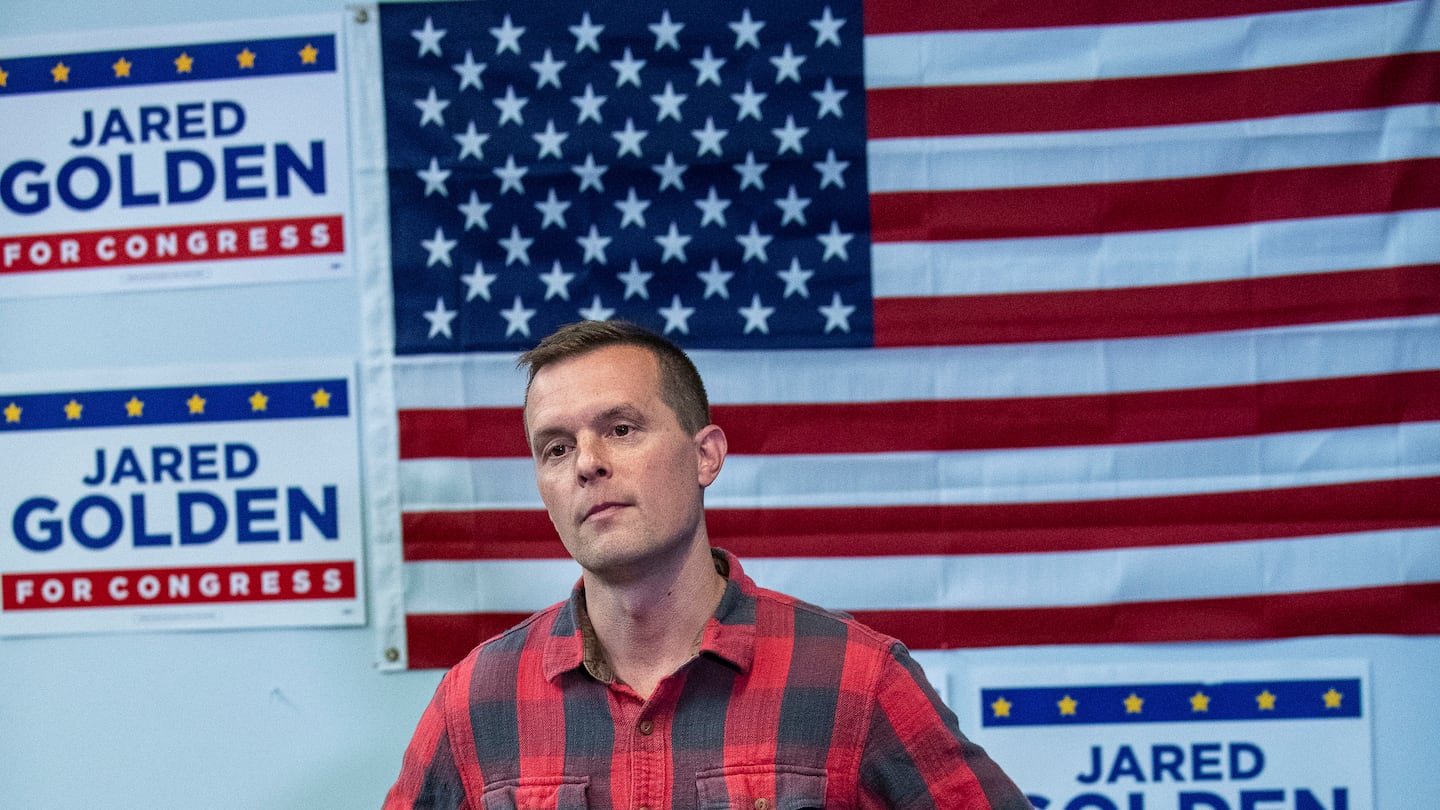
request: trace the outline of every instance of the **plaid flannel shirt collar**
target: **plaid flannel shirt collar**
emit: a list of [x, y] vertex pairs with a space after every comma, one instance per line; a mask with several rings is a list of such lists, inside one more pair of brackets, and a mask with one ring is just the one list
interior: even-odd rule
[[[728, 663], [742, 673], [748, 673], [754, 661], [757, 586], [743, 571], [737, 557], [722, 549], [712, 549], [716, 570], [727, 579], [727, 586], [714, 615], [708, 620], [697, 641], [697, 655], [710, 655]], [[582, 579], [576, 583], [568, 600], [562, 604], [544, 646], [543, 673], [547, 681], [555, 683], [563, 674], [582, 667], [593, 677], [605, 683], [614, 682], [614, 671], [606, 661], [588, 616]]]

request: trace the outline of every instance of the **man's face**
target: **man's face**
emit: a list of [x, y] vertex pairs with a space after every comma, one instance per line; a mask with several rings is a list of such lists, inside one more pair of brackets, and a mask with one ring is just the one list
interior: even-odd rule
[[[525, 414], [539, 492], [566, 550], [588, 571], [619, 578], [638, 576], [668, 552], [684, 553], [702, 526], [703, 488], [713, 481], [724, 459], [723, 435], [713, 425], [692, 436], [681, 427], [674, 412], [660, 397], [659, 363], [647, 349], [624, 345], [601, 348], [542, 367], [530, 385]], [[719, 434], [718, 457], [714, 434]]]

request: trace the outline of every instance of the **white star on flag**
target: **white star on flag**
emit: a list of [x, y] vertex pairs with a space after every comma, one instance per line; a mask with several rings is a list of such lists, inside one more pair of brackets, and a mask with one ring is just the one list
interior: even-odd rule
[[748, 334], [754, 331], [769, 333], [768, 321], [775, 311], [775, 307], [767, 307], [762, 304], [759, 294], [757, 293], [752, 296], [752, 302], [746, 307], [741, 307], [738, 311], [745, 319], [744, 334]]
[[472, 273], [462, 275], [461, 280], [465, 282], [467, 286], [466, 302], [478, 297], [488, 302], [491, 298], [490, 285], [499, 278], [498, 274], [489, 274], [484, 271], [482, 263], [477, 261]]
[[451, 259], [450, 254], [459, 241], [446, 239], [442, 227], [437, 225], [433, 239], [421, 240], [421, 244], [428, 252], [426, 267], [431, 266], [438, 263], [451, 267]]
[[742, 17], [740, 21], [728, 23], [729, 27], [735, 32], [736, 36], [734, 47], [737, 51], [747, 45], [754, 48], [759, 49], [760, 45], [758, 38], [758, 33], [767, 23], [753, 20], [749, 9], [745, 8], [742, 13]]
[[575, 278], [577, 274], [564, 271], [560, 262], [557, 260], [553, 262], [551, 270], [539, 276], [540, 280], [546, 284], [546, 289], [544, 300], [549, 300], [554, 296], [568, 301], [570, 299], [568, 285]]
[[489, 140], [489, 136], [477, 131], [475, 122], [473, 120], [468, 123], [466, 131], [452, 136], [455, 141], [460, 145], [460, 151], [456, 161], [463, 161], [468, 155], [479, 161], [484, 161], [483, 146], [485, 142]]
[[424, 193], [427, 197], [436, 192], [442, 196], [448, 196], [448, 191], [445, 184], [452, 173], [448, 170], [444, 170], [439, 167], [438, 159], [432, 157], [427, 169], [417, 172], [417, 176], [425, 183]]
[[847, 19], [834, 17], [830, 6], [826, 5], [820, 19], [810, 21], [809, 25], [816, 30], [815, 48], [818, 48], [826, 43], [830, 43], [837, 47], [841, 47], [841, 41], [839, 35], [839, 30], [845, 23]]
[[524, 307], [520, 296], [516, 294], [512, 306], [507, 310], [503, 310], [499, 313], [507, 323], [506, 336], [517, 333], [529, 336], [529, 321], [536, 314], [536, 310]]
[[852, 305], [845, 305], [842, 301], [840, 294], [835, 292], [829, 305], [818, 307], [819, 311], [826, 319], [824, 330], [826, 334], [836, 328], [848, 333], [850, 329], [849, 317], [855, 312], [856, 307]]
[[510, 14], [506, 14], [503, 21], [502, 26], [490, 28], [490, 32], [497, 41], [495, 52], [497, 56], [506, 51], [511, 51], [517, 55], [521, 53], [519, 38], [527, 30], [523, 27], [517, 27], [513, 25]]
[[450, 105], [450, 101], [438, 98], [436, 90], [432, 85], [429, 89], [426, 99], [418, 99], [414, 101], [415, 106], [421, 110], [420, 126], [424, 126], [429, 123], [445, 127], [443, 111]]
[[446, 30], [434, 28], [432, 17], [427, 17], [422, 29], [411, 31], [411, 35], [420, 42], [417, 56], [422, 57], [431, 52], [436, 56], [443, 56], [439, 42], [447, 34]]
[[452, 338], [451, 323], [458, 314], [457, 310], [446, 309], [443, 298], [437, 298], [435, 309], [424, 313], [424, 317], [430, 322], [429, 337], [433, 338], [442, 335], [446, 338]]
[[590, 305], [578, 311], [583, 319], [597, 321], [605, 321], [614, 316], [616, 310], [604, 306], [599, 295], [594, 295]]
[[735, 237], [745, 250], [741, 262], [747, 262], [753, 259], [763, 263], [768, 261], [766, 248], [774, 238], [772, 235], [762, 234], [758, 231], [758, 224], [752, 221], [748, 233]]
[[622, 216], [620, 227], [634, 226], [644, 229], [646, 225], [644, 214], [645, 210], [651, 205], [651, 201], [638, 199], [635, 188], [631, 186], [628, 191], [625, 199], [614, 202], [614, 206], [621, 211]]
[[655, 237], [655, 241], [662, 247], [663, 251], [661, 259], [662, 263], [673, 259], [682, 263], [686, 262], [685, 246], [691, 241], [693, 237], [679, 233], [675, 222], [671, 221], [668, 232], [661, 236]]
[[678, 294], [673, 296], [670, 305], [657, 310], [665, 320], [663, 334], [668, 334], [673, 331], [685, 334], [689, 334], [688, 319], [695, 314], [695, 308], [684, 306]]
[[648, 300], [649, 296], [648, 289], [648, 282], [654, 277], [654, 273], [646, 272], [640, 270], [638, 261], [632, 259], [628, 269], [616, 277], [626, 285], [623, 297], [626, 301], [635, 295]]
[[478, 90], [483, 89], [483, 83], [481, 75], [487, 67], [486, 63], [474, 61], [472, 49], [467, 49], [463, 62], [452, 65], [452, 69], [459, 75], [460, 79], [458, 90], [461, 91], [472, 86]]

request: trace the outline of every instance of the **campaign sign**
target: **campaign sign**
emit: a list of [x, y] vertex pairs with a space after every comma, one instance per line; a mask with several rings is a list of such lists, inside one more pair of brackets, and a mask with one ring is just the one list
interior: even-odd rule
[[973, 735], [1016, 781], [1039, 810], [1368, 810], [1373, 807], [1372, 750], [1367, 668], [1365, 662], [1325, 660], [1266, 664], [1181, 663], [1162, 667], [1068, 667], [978, 670], [970, 674], [971, 688], [964, 691], [978, 720]]
[[338, 360], [301, 365], [122, 372], [0, 381], [0, 635], [150, 629], [363, 624], [364, 612], [361, 514], [353, 365]]
[[0, 266], [0, 297], [332, 278], [350, 272], [345, 238], [349, 172], [339, 16], [313, 16], [196, 26], [72, 33], [61, 39], [0, 39]]

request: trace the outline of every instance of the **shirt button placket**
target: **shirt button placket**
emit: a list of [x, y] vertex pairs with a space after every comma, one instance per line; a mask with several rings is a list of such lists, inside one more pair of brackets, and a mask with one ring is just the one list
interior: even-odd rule
[[[634, 727], [640, 736], [636, 752], [639, 769], [637, 776], [641, 796], [651, 799], [659, 799], [664, 789], [660, 779], [663, 772], [664, 745], [662, 740], [656, 738], [655, 733], [656, 729], [654, 721], [647, 717], [639, 720]], [[654, 805], [648, 803], [637, 806], [634, 810], [654, 810]]]

